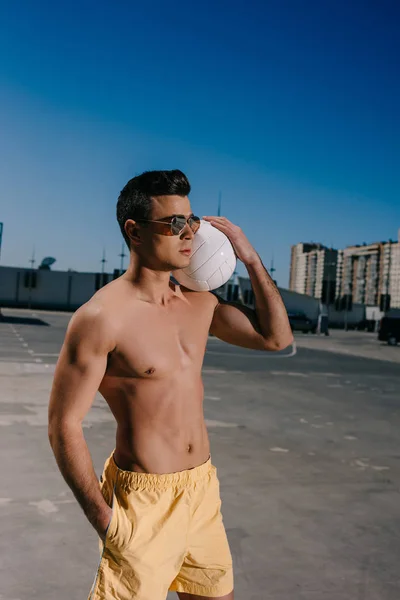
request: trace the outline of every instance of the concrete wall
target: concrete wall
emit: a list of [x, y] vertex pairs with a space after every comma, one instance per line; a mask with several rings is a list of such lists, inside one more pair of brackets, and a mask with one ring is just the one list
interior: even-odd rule
[[[96, 274], [38, 270], [33, 271], [36, 281], [36, 286], [29, 288], [30, 270], [11, 267], [0, 267], [0, 306], [38, 308], [56, 310], [75, 310], [90, 299], [96, 291]], [[316, 298], [285, 289], [279, 288], [280, 292], [288, 312], [302, 312], [316, 324], [320, 315], [327, 315], [327, 309]], [[249, 278], [234, 275], [227, 283], [215, 291], [227, 300], [237, 300], [254, 307], [254, 298]], [[329, 319], [331, 326], [343, 327], [347, 318], [348, 325], [353, 325], [365, 319], [365, 306], [353, 304], [353, 310], [346, 313], [335, 311], [333, 306], [329, 306]], [[113, 275], [106, 274], [108, 282], [113, 279]]]
[[[286, 308], [288, 312], [303, 312], [310, 319], [316, 323], [321, 310], [321, 307], [319, 299], [283, 288], [278, 288]], [[241, 290], [243, 296], [246, 290], [251, 290], [250, 280], [248, 278], [238, 277], [238, 282]], [[253, 303], [249, 301], [248, 305], [253, 305]]]
[[[96, 292], [96, 273], [81, 273], [54, 271], [22, 269], [10, 267], [0, 267], [0, 305], [12, 307], [24, 307], [66, 310], [75, 310], [89, 299]], [[113, 275], [108, 275], [110, 281]]]
[[19, 278], [19, 270], [11, 268], [4, 267], [0, 267], [0, 304], [7, 305], [14, 305], [15, 302], [18, 302], [18, 287], [17, 282]]
[[[336, 311], [334, 305], [330, 304], [329, 308], [325, 305], [321, 304], [319, 299], [303, 294], [282, 288], [278, 288], [281, 295], [288, 313], [302, 312], [317, 325], [319, 316], [329, 316], [329, 326], [340, 328], [344, 328], [346, 324], [350, 327], [355, 327], [366, 319], [366, 312], [367, 308], [365, 305], [353, 303], [352, 310], [346, 311]], [[238, 282], [242, 290], [242, 294], [247, 289], [251, 289], [250, 280], [246, 278], [238, 277]], [[375, 312], [376, 318], [380, 318], [377, 312]]]
[[350, 327], [355, 327], [366, 319], [366, 309], [365, 305], [353, 303], [351, 311], [336, 311], [333, 304], [329, 306], [329, 326], [334, 327], [340, 328], [345, 327], [346, 323]]
[[303, 312], [310, 319], [316, 322], [320, 313], [322, 308], [319, 299], [303, 294], [280, 288], [279, 290], [288, 313]]

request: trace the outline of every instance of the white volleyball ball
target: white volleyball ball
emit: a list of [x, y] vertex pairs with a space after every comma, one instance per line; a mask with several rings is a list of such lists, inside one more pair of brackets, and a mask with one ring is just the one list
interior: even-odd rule
[[200, 227], [194, 236], [192, 247], [192, 253], [189, 266], [185, 268], [174, 271], [173, 276], [180, 284], [194, 291], [208, 291], [216, 289], [225, 284], [234, 272], [236, 265], [236, 257], [231, 242], [225, 234], [213, 226], [207, 221], [201, 220]]

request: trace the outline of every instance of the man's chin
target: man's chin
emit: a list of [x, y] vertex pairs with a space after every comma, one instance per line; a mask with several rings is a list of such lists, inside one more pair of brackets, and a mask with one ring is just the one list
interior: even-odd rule
[[174, 268], [173, 266], [174, 270], [176, 270], [186, 268], [190, 265], [190, 257], [187, 257], [183, 256], [181, 260], [180, 259], [179, 264], [175, 263]]

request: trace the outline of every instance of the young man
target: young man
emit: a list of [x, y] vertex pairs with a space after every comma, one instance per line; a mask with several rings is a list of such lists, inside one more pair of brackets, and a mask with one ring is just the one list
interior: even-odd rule
[[[101, 540], [101, 561], [89, 598], [93, 600], [165, 600], [168, 590], [176, 591], [181, 600], [210, 599], [233, 600], [232, 560], [222, 520], [218, 478], [210, 457], [210, 447], [203, 415], [203, 389], [201, 370], [209, 331], [224, 341], [247, 348], [277, 351], [292, 343], [292, 333], [281, 297], [256, 252], [240, 228], [221, 217], [204, 217], [229, 237], [237, 255], [247, 268], [255, 295], [256, 311], [222, 301], [212, 293], [190, 291], [171, 282], [170, 272], [188, 266], [193, 239], [199, 226], [199, 218], [193, 215], [188, 197], [190, 186], [185, 174], [177, 170], [148, 172], [130, 180], [119, 195], [116, 218], [130, 250], [130, 264], [126, 273], [97, 292], [71, 319], [56, 369], [49, 407], [49, 438], [60, 470]], [[82, 431], [82, 423], [98, 389], [118, 422], [115, 450], [107, 461], [99, 484]]]

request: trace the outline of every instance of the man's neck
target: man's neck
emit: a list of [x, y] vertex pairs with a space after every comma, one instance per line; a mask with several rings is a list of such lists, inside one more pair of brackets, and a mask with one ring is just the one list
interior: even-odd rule
[[176, 286], [175, 282], [171, 280], [171, 276], [170, 272], [164, 271], [156, 271], [132, 261], [129, 266], [123, 277], [123, 278], [134, 286], [139, 299], [152, 304], [161, 305], [166, 305], [170, 301]]

